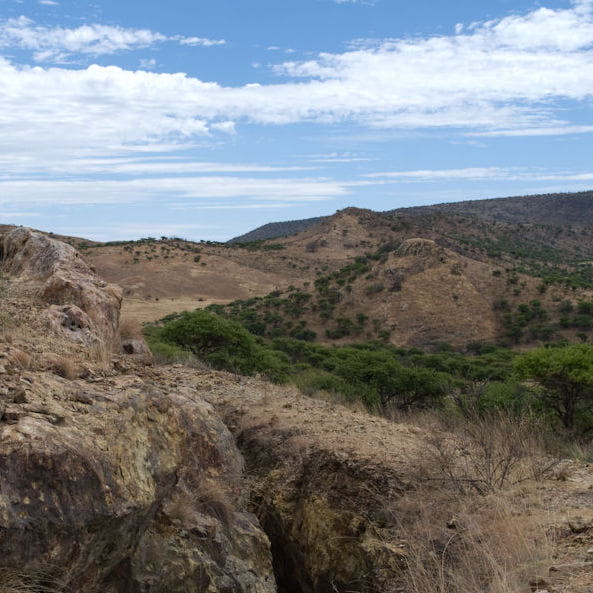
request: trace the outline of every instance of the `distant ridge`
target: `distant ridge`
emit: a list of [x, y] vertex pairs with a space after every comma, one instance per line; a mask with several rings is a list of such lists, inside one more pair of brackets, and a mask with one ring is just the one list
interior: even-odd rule
[[[479, 218], [513, 224], [543, 224], [559, 226], [569, 225], [580, 226], [593, 226], [593, 190], [575, 193], [558, 193], [483, 199], [431, 205], [399, 208], [379, 213], [390, 216], [396, 215], [421, 216], [436, 214], [454, 214]], [[281, 238], [301, 232], [332, 217], [330, 216], [320, 217], [282, 222], [269, 223], [238, 237], [231, 239], [228, 243], [241, 243], [258, 240]]]
[[593, 225], [593, 190], [575, 193], [560, 193], [484, 199], [396, 209], [383, 213], [392, 214], [423, 215], [435, 213], [445, 213], [469, 216], [513, 224], [528, 223], [535, 224], [589, 226]]
[[323, 217], [317, 217], [299, 220], [269, 223], [253, 230], [247, 233], [229, 240], [228, 243], [245, 243], [253, 241], [285, 237], [299, 233], [328, 219], [329, 215]]

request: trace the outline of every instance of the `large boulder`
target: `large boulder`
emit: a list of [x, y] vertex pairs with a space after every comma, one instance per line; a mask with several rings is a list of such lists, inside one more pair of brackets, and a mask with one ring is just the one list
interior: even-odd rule
[[[4, 234], [0, 240], [0, 251], [1, 269], [12, 276], [37, 282], [39, 295], [46, 303], [60, 307], [75, 305], [92, 320], [92, 328], [84, 327], [90, 331], [91, 335], [108, 343], [112, 343], [117, 334], [122, 296], [122, 291], [118, 286], [108, 284], [101, 280], [72, 246], [27, 228], [18, 228]], [[48, 322], [51, 326], [60, 328], [55, 309], [48, 314]], [[80, 341], [81, 334], [72, 333], [76, 340]]]
[[[65, 593], [219, 593], [274, 593], [275, 587], [268, 541], [254, 516], [244, 511], [242, 492], [243, 462], [230, 434], [209, 405], [186, 387], [174, 392], [161, 391], [136, 377], [119, 377], [104, 385], [68, 381], [44, 373], [26, 373], [0, 394], [0, 563], [3, 574], [28, 575], [31, 580], [39, 575]], [[22, 398], [13, 397], [22, 384], [27, 386]]]

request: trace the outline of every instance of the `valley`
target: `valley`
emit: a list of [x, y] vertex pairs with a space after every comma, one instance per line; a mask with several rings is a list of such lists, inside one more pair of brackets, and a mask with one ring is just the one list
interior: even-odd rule
[[213, 593], [223, 591], [254, 593], [526, 593], [530, 591], [590, 593], [593, 574], [592, 454], [590, 441], [593, 377], [593, 287], [590, 276], [593, 226], [515, 220], [500, 204], [485, 203], [484, 213], [472, 202], [472, 213], [422, 211], [377, 213], [351, 207], [289, 236], [239, 243], [192, 242], [170, 236], [106, 244], [7, 226], [0, 228], [0, 552], [0, 585], [11, 593]]

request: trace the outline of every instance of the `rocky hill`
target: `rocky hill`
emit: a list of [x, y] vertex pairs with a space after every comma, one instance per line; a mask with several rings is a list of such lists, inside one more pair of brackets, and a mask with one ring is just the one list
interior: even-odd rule
[[548, 194], [477, 200], [392, 210], [386, 214], [404, 213], [414, 215], [423, 215], [435, 213], [455, 214], [500, 222], [519, 224], [541, 224], [555, 226], [591, 226], [593, 222], [593, 190], [584, 192]]
[[[511, 345], [532, 344], [565, 339], [589, 339], [593, 330], [593, 319], [585, 305], [593, 299], [593, 225], [588, 224], [591, 193], [480, 201], [378, 213], [352, 207], [320, 220], [302, 231], [280, 239], [242, 243], [188, 242], [175, 237], [103, 244], [67, 239], [107, 281], [122, 286], [124, 315], [139, 322], [154, 321], [173, 313], [213, 305], [230, 305], [230, 310], [254, 318], [261, 334], [270, 337], [295, 334], [311, 336], [327, 344], [380, 339], [399, 346], [437, 347], [446, 343], [460, 349], [476, 341], [501, 341]], [[550, 224], [532, 220], [568, 221], [580, 218], [581, 226]], [[302, 302], [293, 307], [294, 298]]]
[[[575, 461], [556, 463], [539, 450], [532, 433], [488, 426], [486, 449], [461, 426], [453, 433], [438, 425], [397, 423], [259, 380], [198, 368], [154, 365], [137, 340], [120, 342], [120, 290], [102, 281], [71, 247], [25, 228], [2, 233], [0, 242], [0, 589], [16, 593], [131, 593], [300, 592], [430, 593], [440, 578], [457, 592], [551, 590], [574, 593], [589, 592], [593, 567], [587, 552], [593, 543], [592, 476], [589, 466]], [[438, 248], [426, 243], [407, 243], [401, 257], [440, 257]], [[482, 473], [491, 461], [506, 460], [513, 459], [502, 479]]]
[[[451, 214], [493, 221], [518, 224], [541, 224], [557, 226], [591, 226], [593, 222], [593, 191], [575, 193], [565, 193], [534, 195], [474, 200], [415, 207], [405, 207], [386, 211], [384, 214], [390, 217], [397, 216], [428, 216], [432, 214]], [[326, 220], [328, 217], [313, 218], [282, 222], [269, 223], [233, 239], [228, 242], [244, 242], [256, 240], [282, 238], [301, 232]]]

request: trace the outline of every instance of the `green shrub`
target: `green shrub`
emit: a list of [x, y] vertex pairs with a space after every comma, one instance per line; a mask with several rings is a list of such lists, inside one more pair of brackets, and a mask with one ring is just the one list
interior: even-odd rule
[[276, 381], [285, 380], [288, 373], [288, 358], [280, 352], [275, 352], [262, 344], [240, 324], [204, 310], [197, 310], [191, 313], [185, 312], [152, 332], [153, 342], [162, 342], [186, 350], [218, 369], [249, 375], [260, 371]]
[[545, 410], [556, 416], [569, 431], [581, 430], [590, 430], [593, 426], [591, 422], [591, 412], [593, 408], [593, 346], [586, 344], [575, 344], [561, 347], [535, 349], [517, 358], [513, 367], [518, 378], [537, 382], [541, 387], [534, 392]]

